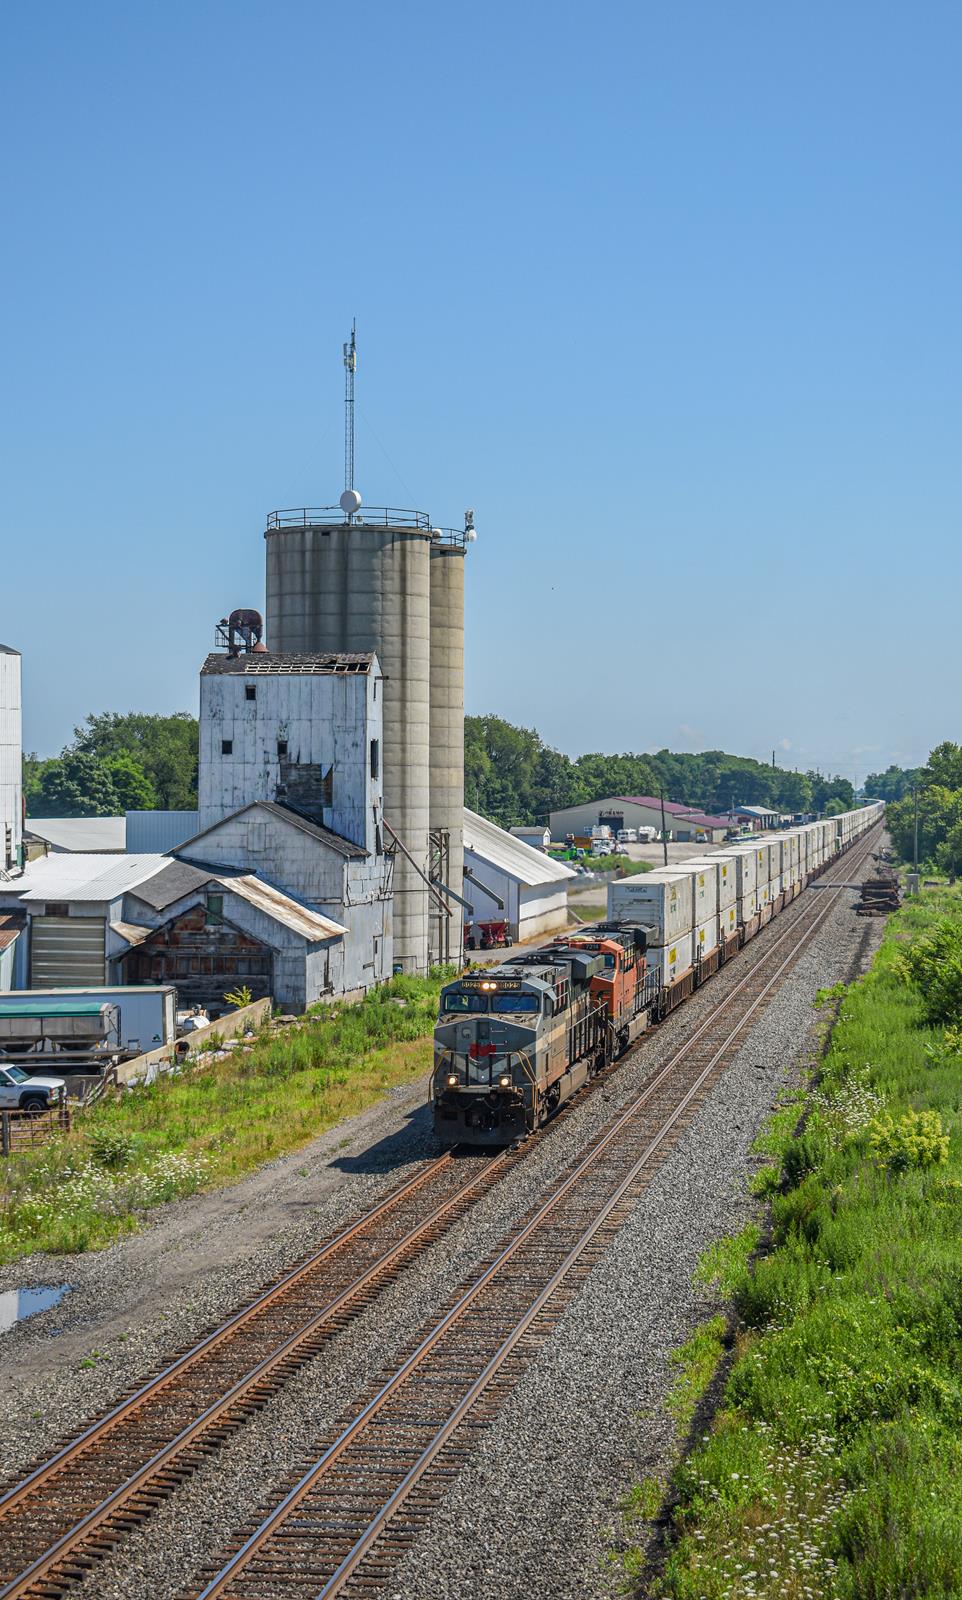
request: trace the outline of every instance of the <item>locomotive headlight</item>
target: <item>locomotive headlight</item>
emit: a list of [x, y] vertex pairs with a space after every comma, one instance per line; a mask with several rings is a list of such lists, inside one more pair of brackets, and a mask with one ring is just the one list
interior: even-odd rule
[[446, 1082], [448, 1087], [457, 1087], [459, 1080], [457, 1073], [450, 1073], [447, 1075]]
[[506, 1088], [511, 1087], [512, 1079], [509, 1074], [502, 1074], [499, 1079], [499, 1086], [502, 1088]]

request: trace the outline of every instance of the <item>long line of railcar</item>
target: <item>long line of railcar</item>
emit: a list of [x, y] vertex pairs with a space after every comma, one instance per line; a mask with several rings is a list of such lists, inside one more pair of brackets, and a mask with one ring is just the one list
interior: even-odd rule
[[729, 846], [725, 850], [612, 883], [606, 922], [512, 957], [487, 970], [468, 973], [441, 990], [432, 1085], [435, 1129], [443, 1145], [500, 1146], [522, 1138], [548, 1120], [587, 1080], [623, 1052], [646, 1029], [664, 1018], [791, 902], [843, 852], [883, 819], [884, 806], [875, 803], [830, 819]]

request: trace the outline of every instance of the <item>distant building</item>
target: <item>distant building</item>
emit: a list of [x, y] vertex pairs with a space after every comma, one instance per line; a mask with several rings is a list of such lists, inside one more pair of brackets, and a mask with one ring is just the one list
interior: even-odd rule
[[22, 857], [22, 722], [21, 699], [21, 658], [19, 652], [7, 645], [0, 645], [0, 875], [19, 868]]
[[552, 839], [550, 829], [543, 825], [533, 826], [519, 825], [510, 827], [509, 831], [512, 836], [521, 839], [533, 848], [540, 850], [545, 850]]
[[125, 817], [115, 817], [100, 817], [28, 818], [24, 825], [24, 841], [31, 859], [44, 853], [121, 854], [127, 850]]
[[464, 896], [473, 906], [473, 913], [464, 913], [467, 921], [505, 920], [514, 941], [523, 941], [566, 926], [568, 918], [567, 891], [576, 873], [564, 863], [555, 860], [465, 807], [464, 816], [465, 859]]
[[[662, 803], [659, 797], [646, 796], [626, 797], [621, 796], [597, 800], [561, 809], [550, 814], [550, 831], [552, 840], [563, 841], [567, 833], [589, 836], [593, 825], [607, 824], [615, 836], [621, 828], [655, 827], [660, 837], [662, 829]], [[700, 808], [666, 800], [663, 807], [665, 824], [669, 838], [678, 842], [721, 842], [731, 825], [729, 818], [704, 813]]]
[[780, 813], [768, 807], [756, 805], [734, 806], [731, 813], [737, 821], [745, 822], [755, 831], [778, 828], [780, 824]]

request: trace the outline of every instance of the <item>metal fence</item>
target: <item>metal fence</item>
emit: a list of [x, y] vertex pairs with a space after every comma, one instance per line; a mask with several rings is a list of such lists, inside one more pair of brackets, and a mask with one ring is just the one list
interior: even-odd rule
[[71, 1111], [69, 1106], [65, 1105], [49, 1111], [33, 1113], [24, 1111], [0, 1111], [0, 1155], [6, 1157], [47, 1142], [56, 1133], [69, 1130], [71, 1123]]

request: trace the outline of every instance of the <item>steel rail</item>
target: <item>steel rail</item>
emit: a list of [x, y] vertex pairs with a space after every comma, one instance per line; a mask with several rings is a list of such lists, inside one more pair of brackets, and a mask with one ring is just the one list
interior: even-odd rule
[[[577, 1187], [693, 1049], [781, 947], [799, 928], [800, 917], [787, 927], [711, 1013], [616, 1119], [480, 1276], [468, 1288], [388, 1380], [347, 1425], [198, 1594], [196, 1600], [218, 1600], [377, 1415], [436, 1348], [446, 1333], [462, 1320], [482, 1292], [550, 1218], [563, 1199]], [[649, 1142], [464, 1395], [322, 1587], [315, 1591], [315, 1600], [327, 1600], [342, 1590], [400, 1507], [584, 1253], [639, 1178], [647, 1164], [772, 991], [834, 909], [836, 901], [828, 899], [812, 908], [807, 925], [732, 1027]], [[867, 842], [858, 864], [869, 854]]]
[[[52, 1583], [59, 1591], [121, 1538], [132, 1521], [139, 1521], [199, 1464], [199, 1458], [217, 1443], [246, 1418], [239, 1410], [247, 1399], [247, 1416], [271, 1395], [264, 1383], [280, 1366], [289, 1377], [300, 1346], [304, 1361], [317, 1352], [310, 1347], [320, 1328], [409, 1252], [421, 1236], [430, 1235], [440, 1221], [521, 1152], [515, 1149], [502, 1152], [417, 1224], [327, 1304], [254, 1365], [55, 1542], [41, 1556], [0, 1589], [0, 1596], [9, 1598], [30, 1592], [49, 1592], [51, 1572], [60, 1564], [60, 1574]], [[453, 1158], [450, 1151], [392, 1191], [367, 1212], [172, 1363], [0, 1497], [0, 1527], [35, 1489], [53, 1482], [88, 1450], [199, 1362], [344, 1247], [451, 1163]], [[761, 962], [754, 962], [732, 994], [747, 984]], [[687, 1041], [694, 1044], [711, 1022], [710, 1017]], [[664, 1069], [651, 1081], [651, 1093], [663, 1079]], [[84, 1552], [73, 1557], [73, 1568], [66, 1563], [71, 1549]], [[785, 928], [777, 943], [790, 936], [792, 928]], [[605, 1073], [586, 1086], [590, 1091]], [[100, 1528], [100, 1540], [90, 1538]], [[117, 1515], [126, 1502], [125, 1516]]]
[[[311, 1256], [291, 1269], [277, 1282], [271, 1285], [254, 1299], [118, 1404], [0, 1496], [0, 1519], [24, 1498], [29, 1490], [37, 1486], [78, 1456], [93, 1440], [101, 1438], [107, 1429], [160, 1391], [276, 1299], [285, 1290], [300, 1281], [385, 1212], [431, 1179], [452, 1157], [450, 1150], [393, 1190], [360, 1218], [342, 1230]], [[0, 1589], [0, 1598], [8, 1591]]]
[[[70, 1548], [95, 1531], [155, 1478], [217, 1421], [246, 1398], [247, 1393], [297, 1353], [298, 1347], [315, 1339], [320, 1329], [442, 1220], [446, 1213], [463, 1203], [475, 1188], [487, 1184], [512, 1153], [507, 1149], [487, 1161], [481, 1170], [414, 1226], [337, 1295], [239, 1379], [129, 1477], [73, 1525], [33, 1563], [0, 1588], [0, 1600], [13, 1600], [41, 1580]], [[448, 1152], [399, 1188], [305, 1263], [292, 1271], [248, 1307], [218, 1329], [130, 1398], [10, 1491], [0, 1504], [15, 1504], [58, 1471], [85, 1446], [100, 1438], [110, 1424], [128, 1415], [193, 1360], [223, 1341], [256, 1311], [264, 1310], [284, 1289], [300, 1279], [404, 1197], [419, 1188], [454, 1158]]]

